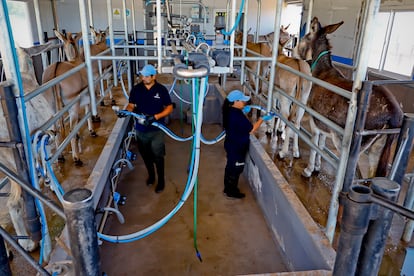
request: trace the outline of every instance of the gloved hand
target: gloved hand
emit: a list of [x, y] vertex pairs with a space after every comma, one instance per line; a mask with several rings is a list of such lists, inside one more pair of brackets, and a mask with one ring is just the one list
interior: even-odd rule
[[117, 111], [116, 114], [119, 118], [123, 118], [128, 116], [128, 110], [119, 110], [121, 111]]
[[244, 114], [246, 114], [250, 112], [251, 110], [251, 106], [249, 105], [245, 105], [247, 106], [244, 106], [242, 110]]
[[266, 115], [262, 116], [262, 119], [263, 121], [267, 121], [271, 120], [274, 116], [272, 114], [268, 113]]
[[150, 125], [157, 120], [155, 118], [153, 115], [146, 115], [144, 124], [146, 125], [144, 126], [148, 126]]

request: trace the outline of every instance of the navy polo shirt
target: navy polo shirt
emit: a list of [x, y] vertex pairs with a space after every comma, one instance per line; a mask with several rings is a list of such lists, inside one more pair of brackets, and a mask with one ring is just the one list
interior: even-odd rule
[[253, 128], [253, 126], [246, 116], [244, 114], [241, 109], [236, 108], [232, 107], [229, 111], [228, 118], [228, 126], [225, 130], [226, 132], [226, 136], [224, 146], [228, 154], [232, 154], [239, 155], [244, 157], [248, 149], [249, 144], [250, 140], [249, 139], [250, 133]]
[[[154, 115], [163, 111], [165, 107], [172, 104], [170, 96], [167, 89], [164, 85], [160, 84], [157, 82], [148, 90], [142, 82], [141, 82], [132, 88], [130, 93], [129, 102], [136, 105], [134, 112], [138, 114], [150, 115]], [[143, 132], [148, 131], [158, 130], [158, 128], [154, 126], [146, 126], [136, 123], [136, 129]], [[157, 121], [157, 122], [165, 125], [164, 118]]]

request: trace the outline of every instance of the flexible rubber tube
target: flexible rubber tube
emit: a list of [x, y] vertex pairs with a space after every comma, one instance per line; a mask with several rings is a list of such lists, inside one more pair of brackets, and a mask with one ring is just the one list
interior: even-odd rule
[[[104, 240], [116, 243], [122, 243], [134, 241], [144, 237], [152, 233], [157, 230], [162, 226], [180, 209], [191, 193], [195, 184], [199, 164], [200, 150], [201, 131], [202, 119], [203, 115], [202, 111], [205, 93], [199, 93], [200, 97], [196, 118], [197, 119], [195, 124], [196, 128], [195, 134], [193, 135], [194, 139], [192, 155], [192, 159], [190, 172], [186, 187], [180, 200], [172, 211], [171, 211], [163, 218], [149, 227], [145, 229], [131, 234], [120, 236], [114, 236], [98, 233], [98, 237]], [[201, 87], [203, 87], [203, 90], [206, 89], [206, 79], [202, 78]]]
[[229, 32], [226, 32], [223, 28], [222, 33], [223, 34], [229, 36], [234, 32], [238, 25], [240, 21], [242, 13], [243, 13], [244, 4], [244, 0], [242, 0], [240, 6], [239, 12], [234, 25]]

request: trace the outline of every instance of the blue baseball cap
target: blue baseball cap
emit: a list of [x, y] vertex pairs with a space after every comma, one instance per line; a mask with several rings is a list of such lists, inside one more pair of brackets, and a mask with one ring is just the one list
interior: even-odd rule
[[146, 64], [148, 65], [145, 65], [141, 71], [139, 71], [139, 74], [143, 76], [147, 76], [156, 75], [157, 73], [157, 72], [154, 66], [150, 64]]
[[243, 101], [246, 102], [250, 100], [250, 97], [243, 94], [241, 91], [237, 90], [233, 90], [228, 94], [227, 99], [231, 102], [239, 101]]

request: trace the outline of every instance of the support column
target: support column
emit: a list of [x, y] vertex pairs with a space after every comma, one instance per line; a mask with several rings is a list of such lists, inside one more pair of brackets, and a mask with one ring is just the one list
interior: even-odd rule
[[[375, 219], [370, 221], [366, 234], [363, 240], [357, 268], [356, 275], [365, 276], [376, 276], [378, 273], [384, 252], [387, 238], [392, 222], [394, 212], [387, 208], [375, 204], [376, 215], [375, 213]], [[387, 200], [395, 202], [398, 196], [400, 189], [400, 184], [383, 177], [372, 178], [371, 188], [374, 194], [378, 195]]]
[[94, 215], [92, 196], [92, 192], [88, 189], [80, 188], [67, 192], [63, 197], [63, 205], [65, 213], [69, 236], [70, 245], [75, 271], [75, 275], [81, 275], [96, 276], [101, 275], [100, 270], [100, 260], [99, 255], [96, 223]]
[[10, 265], [9, 263], [9, 259], [7, 255], [7, 250], [5, 244], [5, 242], [2, 235], [0, 235], [0, 275], [8, 276], [12, 276]]
[[341, 230], [334, 269], [333, 275], [338, 276], [344, 276], [355, 275], [359, 253], [364, 235], [366, 233], [370, 216], [371, 206], [370, 199], [371, 195], [371, 191], [368, 187], [360, 185], [356, 185], [351, 188], [344, 203], [344, 210], [341, 223]]

